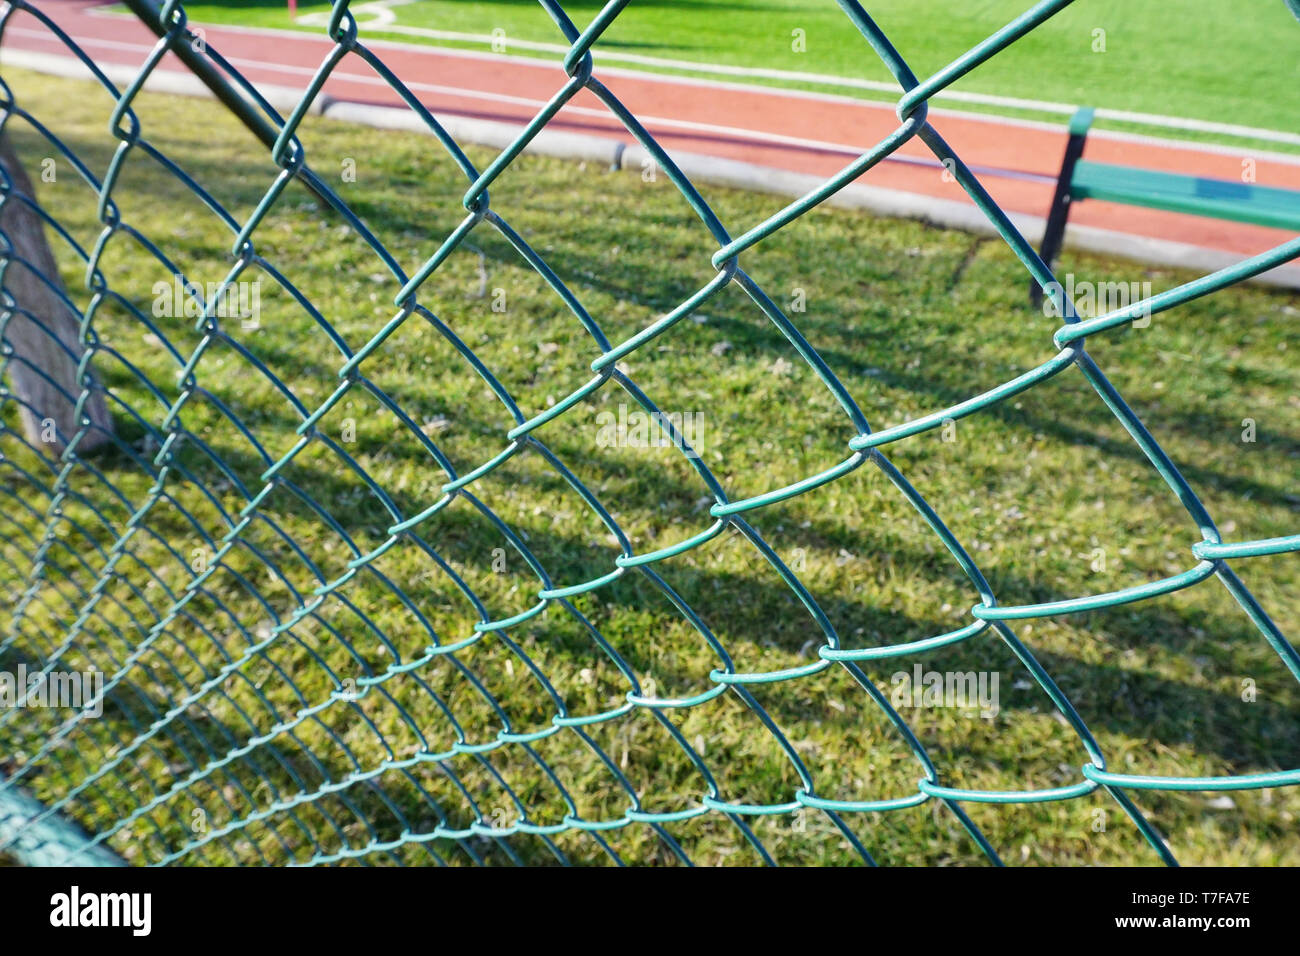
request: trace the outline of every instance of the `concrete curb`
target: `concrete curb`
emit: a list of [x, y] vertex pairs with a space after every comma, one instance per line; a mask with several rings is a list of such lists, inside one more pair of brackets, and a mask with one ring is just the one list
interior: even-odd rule
[[[1072, 226], [1066, 231], [1066, 248], [1108, 254], [1151, 265], [1208, 273], [1236, 264], [1244, 257], [1232, 253], [1087, 226]], [[960, 202], [852, 183], [822, 203], [827, 206], [870, 212], [877, 215], [918, 220], [937, 226], [996, 236], [996, 229], [976, 207]], [[672, 159], [693, 182], [799, 198], [825, 182], [821, 177], [700, 154], [675, 152]], [[544, 129], [526, 146], [525, 153], [604, 164], [610, 168], [640, 172], [652, 157], [630, 137], [622, 139]], [[410, 109], [344, 101], [322, 94], [312, 105], [308, 113], [377, 128], [429, 133], [427, 126]], [[521, 131], [514, 124], [449, 115], [438, 119], [455, 141], [504, 149]], [[0, 48], [0, 63], [69, 78], [90, 79], [85, 66], [74, 57]], [[211, 96], [210, 91], [193, 74], [155, 69], [144, 86], [149, 91], [191, 96]], [[297, 104], [302, 93], [291, 87], [258, 84], [259, 93], [277, 110], [287, 115]], [[1300, 290], [1300, 266], [1286, 265], [1264, 272], [1249, 282]], [[1009, 219], [1036, 246], [1045, 229], [1044, 217], [1009, 212]], [[132, 66], [101, 63], [100, 68], [112, 82], [127, 86], [139, 72]]]

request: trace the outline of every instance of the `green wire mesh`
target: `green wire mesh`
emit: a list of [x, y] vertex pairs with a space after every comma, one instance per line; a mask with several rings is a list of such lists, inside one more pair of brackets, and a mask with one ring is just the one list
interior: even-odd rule
[[[0, 851], [34, 862], [105, 861], [108, 850], [138, 845], [137, 862], [484, 862], [486, 844], [511, 861], [568, 860], [554, 837], [581, 835], [618, 862], [608, 831], [643, 827], [681, 862], [690, 862], [671, 825], [710, 815], [734, 825], [764, 861], [773, 859], [752, 826], [754, 817], [823, 813], [864, 862], [875, 862], [859, 834], [864, 817], [932, 803], [956, 820], [990, 862], [998, 853], [963, 809], [963, 803], [1027, 804], [1109, 793], [1167, 864], [1175, 857], [1126, 791], [1226, 791], [1300, 784], [1300, 770], [1206, 778], [1144, 776], [1113, 772], [1081, 716], [1007, 622], [1072, 614], [1150, 599], [1217, 578], [1299, 682], [1300, 657], [1228, 564], [1231, 560], [1300, 551], [1300, 536], [1226, 542], [1191, 487], [1084, 348], [1088, 338], [1207, 295], [1300, 256], [1300, 239], [1123, 309], [1083, 321], [1034, 250], [927, 119], [928, 100], [1066, 6], [1070, 0], [1042, 1], [933, 75], [919, 81], [857, 0], [836, 2], [900, 84], [897, 129], [813, 191], [734, 237], [666, 151], [595, 75], [591, 50], [629, 1], [611, 0], [585, 30], [578, 30], [556, 0], [540, 0], [570, 47], [561, 64], [568, 79], [509, 146], [482, 171], [359, 35], [348, 0], [335, 2], [327, 34], [335, 45], [286, 119], [210, 45], [202, 54], [256, 105], [280, 134], [269, 155], [280, 171], [248, 218], [239, 219], [147, 140], [132, 103], [165, 53], [195, 39], [177, 0], [161, 11], [166, 30], [130, 85], [121, 91], [40, 9], [18, 0], [0, 16], [0, 33], [16, 11], [32, 14], [91, 71], [116, 102], [110, 130], [120, 143], [102, 180], [0, 84], [5, 118], [30, 122], [97, 195], [102, 233], [89, 252], [7, 180], [2, 201], [27, 203], [83, 262], [90, 305], [81, 311], [82, 371], [124, 359], [96, 335], [96, 312], [109, 304], [127, 310], [171, 351], [179, 370], [179, 393], [161, 416], [147, 416], [87, 377], [78, 408], [96, 388], [151, 436], [150, 454], [111, 438], [153, 485], [140, 500], [126, 498], [93, 456], [77, 453], [92, 424], [87, 417], [57, 459], [9, 426], [0, 431], [1, 463], [27, 490], [5, 484], [4, 575], [20, 597], [8, 614], [0, 651], [21, 652], [46, 674], [74, 659], [93, 662], [104, 676], [102, 705], [118, 718], [94, 734], [79, 711], [39, 731], [37, 743], [0, 779]], [[797, 326], [739, 265], [742, 257], [915, 138], [943, 162], [1064, 316], [1050, 359], [986, 392], [882, 431], [873, 431], [852, 395]], [[1182, 574], [1108, 593], [1025, 606], [1001, 606], [970, 553], [882, 451], [884, 446], [1001, 403], [1069, 369], [1085, 378], [1184, 507], [1200, 534]], [[856, 432], [838, 465], [774, 491], [734, 501], [669, 418], [667, 428], [709, 497], [710, 527], [669, 548], [636, 554], [615, 517], [541, 439], [542, 430], [599, 390], [619, 387], [650, 414], [660, 410], [619, 365], [733, 285], [744, 291], [831, 393]], [[258, 443], [257, 425], [219, 409], [260, 455], [258, 480], [249, 484], [184, 422], [190, 402], [220, 403], [198, 378], [205, 353], [224, 347], [252, 362], [211, 300], [203, 304], [192, 352], [181, 351], [124, 292], [108, 287], [99, 263], [114, 237], [128, 237], [178, 276], [166, 248], [124, 222], [113, 195], [124, 161], [146, 156], [222, 220], [233, 235], [226, 287], [256, 268], [292, 295], [340, 353], [326, 400], [309, 408], [260, 361], [257, 370], [280, 389], [298, 422], [296, 443], [278, 458]], [[559, 273], [489, 202], [488, 189], [567, 102], [585, 88], [600, 99], [653, 158], [714, 238], [713, 279], [630, 339], [612, 342]], [[902, 644], [848, 649], [810, 592], [745, 515], [835, 481], [869, 463], [907, 499], [963, 571], [975, 598], [968, 623], [954, 631]], [[1003, 641], [1076, 733], [1088, 759], [1068, 786], [1016, 791], [966, 790], [945, 785], [920, 740], [859, 665], [980, 639]], [[464, 172], [463, 220], [418, 270], [408, 276], [358, 214], [309, 168], [298, 127], [332, 72], [350, 56], [361, 59], [396, 92]], [[474, 350], [420, 301], [442, 264], [478, 230], [493, 230], [518, 251], [590, 335], [597, 353], [585, 384], [529, 418]], [[776, 672], [738, 672], [724, 644], [655, 568], [726, 533], [742, 535], [775, 570], [815, 621], [823, 638], [812, 663]], [[754, 685], [805, 680], [830, 668], [844, 669], [892, 725], [916, 761], [916, 792], [886, 800], [823, 797], [803, 756], [751, 692]], [[258, 253], [259, 230], [295, 178], [323, 197], [384, 263], [396, 287], [394, 316], [362, 343], [347, 343], [301, 289]], [[494, 393], [510, 418], [496, 455], [462, 472], [396, 401], [366, 376], [367, 361], [405, 322], [429, 321]], [[541, 725], [523, 729], [456, 655], [479, 642], [499, 642], [546, 688], [549, 680], [510, 631], [544, 615], [568, 615], [626, 678], [625, 702], [602, 712], [574, 712], [550, 689], [554, 712]], [[555, 581], [524, 539], [475, 495], [474, 484], [524, 454], [540, 457], [587, 504], [621, 549], [608, 571], [588, 581]], [[571, 600], [634, 574], [657, 589], [717, 655], [708, 690], [686, 698], [660, 698]], [[727, 797], [703, 754], [679, 731], [673, 716], [730, 692], [748, 707], [783, 751], [800, 783], [781, 803], [746, 804]], [[330, 411], [365, 393], [402, 422], [445, 478], [439, 495], [414, 514], [400, 512], [383, 485], [318, 425]], [[525, 612], [499, 619], [441, 554], [431, 518], [459, 500], [476, 510], [537, 576], [535, 600]], [[638, 710], [651, 715], [707, 784], [685, 810], [652, 811], [590, 730]], [[309, 449], [322, 449], [384, 505], [390, 521], [377, 548], [359, 547], [290, 466]], [[379, 571], [381, 555], [410, 547], [454, 583], [479, 618], [469, 634], [438, 635], [413, 598]], [[552, 737], [585, 751], [623, 788], [623, 812], [587, 819], [536, 746]], [[352, 548], [344, 573], [328, 579], [314, 563], [310, 543], [287, 540], [268, 501], [290, 493]], [[277, 536], [317, 573], [317, 584], [286, 609], [264, 598], [241, 556], [287, 582], [275, 558], [252, 538], [254, 528]], [[535, 763], [569, 811], [552, 822], [538, 822], [492, 761], [511, 750]], [[422, 678], [437, 663], [459, 670], [498, 718], [499, 730], [460, 726], [453, 707]], [[416, 653], [349, 598], [355, 582], [370, 577], [428, 645]], [[198, 570], [151, 523], [164, 511], [186, 517], [214, 557]], [[461, 758], [471, 760], [507, 794], [511, 811], [496, 819], [461, 780]], [[270, 652], [293, 643], [328, 677], [325, 692], [303, 691]], [[189, 578], [179, 589], [133, 558], [132, 543], [148, 538], [171, 553]], [[242, 496], [242, 508], [229, 514], [190, 464], [185, 450], [208, 458]], [[388, 649], [384, 659], [364, 655], [325, 611], [345, 607]], [[420, 745], [398, 749], [360, 704], [386, 699]], [[307, 626], [352, 653], [360, 678], [338, 674], [301, 632]], [[233, 613], [222, 593], [231, 587], [253, 600], [273, 621], [265, 630]], [[30, 711], [0, 711], [0, 741], [31, 738]], [[205, 495], [223, 516], [224, 527], [206, 527], [185, 508], [186, 492]], [[181, 626], [206, 642], [183, 670], [168, 653]], [[384, 745], [380, 752], [353, 753], [347, 734], [351, 726], [366, 726]], [[433, 719], [451, 724], [457, 741], [447, 749], [432, 748], [422, 732]], [[453, 783], [458, 803], [431, 794], [423, 774], [433, 767]], [[39, 603], [61, 624], [58, 634], [26, 626]], [[333, 751], [324, 755], [299, 739], [308, 727], [324, 733]], [[268, 682], [292, 691], [293, 709], [269, 699]], [[94, 545], [78, 552], [65, 542], [65, 530]], [[4, 341], [2, 370], [23, 359]], [[124, 631], [106, 611], [111, 603], [132, 624]], [[238, 647], [215, 635], [233, 627]], [[70, 817], [91, 832], [59, 828]], [[213, 825], [195, 828], [195, 814], [211, 816]], [[42, 806], [22, 794], [42, 791]]]

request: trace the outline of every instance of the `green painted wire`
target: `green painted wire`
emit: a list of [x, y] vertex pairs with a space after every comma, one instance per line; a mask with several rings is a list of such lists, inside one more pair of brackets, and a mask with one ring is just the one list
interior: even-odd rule
[[[105, 673], [104, 701], [131, 694], [149, 713], [106, 748], [86, 735], [81, 714], [66, 719], [0, 786], [0, 848], [34, 862], [117, 861], [109, 850], [146, 823], [151, 863], [200, 861], [214, 843], [235, 854], [238, 840], [272, 863], [252, 833], [270, 834], [293, 863], [399, 861], [397, 852], [417, 848], [439, 865], [448, 840], [469, 862], [485, 862], [477, 841], [488, 840], [516, 864], [515, 835], [535, 837], [559, 863], [568, 857], [551, 836], [583, 834], [616, 863], [620, 857], [603, 833], [646, 826], [675, 859], [691, 861], [666, 826], [714, 814], [731, 822], [764, 862], [775, 862], [747, 820], [813, 811], [823, 814], [866, 863], [875, 863], [859, 832], [862, 814], [896, 812], [934, 801], [955, 817], [980, 852], [999, 865], [998, 853], [963, 809], [962, 803], [1028, 804], [1076, 799], [1102, 789], [1119, 804], [1164, 863], [1175, 863], [1172, 852], [1126, 791], [1234, 790], [1300, 785], [1300, 769], [1197, 779], [1114, 773], [1079, 712], [1007, 622], [1091, 611], [1146, 600], [1218, 578], [1299, 682], [1300, 656], [1226, 562], [1300, 551], [1300, 534], [1227, 543], [1190, 485], [1085, 349], [1087, 339], [1222, 289], [1300, 256], [1300, 239], [1112, 313], [1082, 322], [1044, 262], [928, 119], [929, 100], [1067, 6], [1070, 0], [1043, 0], [933, 74], [920, 80], [857, 0], [836, 1], [899, 84], [899, 127], [810, 192], [734, 237], [670, 155], [596, 75], [592, 51], [629, 2], [612, 0], [580, 31], [557, 0], [539, 0], [569, 48], [560, 62], [566, 79], [515, 139], [481, 172], [378, 54], [363, 43], [348, 0], [335, 0], [325, 34], [333, 43], [295, 107], [284, 118], [215, 49], [205, 54], [279, 132], [268, 154], [279, 171], [248, 218], [239, 220], [148, 141], [132, 103], [169, 50], [195, 39], [179, 0], [162, 5], [163, 34], [130, 83], [120, 91], [69, 36], [26, 0], [15, 0], [0, 16], [0, 36], [17, 10], [34, 15], [115, 100], [108, 131], [119, 143], [101, 180], [63, 141], [22, 108], [0, 76], [0, 124], [17, 115], [33, 125], [95, 192], [101, 231], [88, 251], [33, 205], [81, 260], [91, 300], [82, 317], [78, 428], [42, 477], [5, 458], [0, 463], [49, 499], [43, 511], [6, 488], [22, 521], [5, 514], [0, 537], [26, 566], [3, 557], [4, 570], [23, 586], [0, 651], [21, 646], [32, 607], [43, 601], [62, 629], [32, 646], [46, 675], [72, 654], [89, 655]], [[740, 259], [914, 139], [926, 145], [946, 166], [1066, 319], [1049, 344], [1057, 351], [1031, 370], [963, 401], [878, 430], [801, 330], [741, 267]], [[940, 516], [883, 453], [885, 446], [989, 409], [1056, 376], [1076, 372], [1089, 383], [1181, 503], [1198, 534], [1184, 572], [1119, 591], [1017, 606], [1000, 604], [980, 569]], [[674, 427], [668, 430], [711, 498], [709, 526], [670, 547], [637, 554], [613, 515], [541, 440], [548, 427], [612, 382], [652, 415], [660, 410], [618, 363], [674, 328], [732, 284], [748, 295], [834, 397], [852, 429], [842, 462], [783, 487], [735, 501]], [[127, 234], [174, 272], [165, 250], [124, 222], [113, 193], [124, 166], [135, 155], [150, 157], [220, 218], [233, 236], [227, 286], [253, 266], [264, 270], [294, 297], [339, 350], [337, 381], [322, 404], [308, 408], [268, 369], [262, 368], [300, 420], [294, 445], [277, 457], [262, 449], [253, 430], [227, 410], [229, 420], [261, 455], [260, 486], [246, 481], [184, 425], [186, 405], [203, 392], [198, 369], [209, 350], [234, 343], [211, 303], [203, 303], [192, 351], [180, 350], [104, 279], [100, 264], [113, 238]], [[662, 169], [715, 240], [712, 278], [646, 328], [614, 343], [558, 274], [491, 204], [489, 188], [570, 100], [584, 90], [599, 99]], [[944, 634], [896, 645], [848, 649], [812, 594], [744, 516], [838, 480], [861, 466], [877, 468], [919, 515], [962, 571], [976, 599], [969, 622]], [[1021, 662], [1079, 740], [1078, 779], [1052, 788], [992, 791], [946, 785], [919, 738], [858, 665], [974, 640], [1002, 642]], [[376, 72], [433, 134], [465, 177], [464, 219], [410, 276], [351, 208], [311, 171], [297, 130], [335, 69], [354, 56]], [[421, 303], [421, 292], [475, 231], [488, 229], [505, 239], [553, 290], [593, 340], [592, 378], [530, 418], [470, 347]], [[790, 589], [820, 633], [821, 642], [809, 663], [767, 672], [739, 672], [724, 643], [655, 569], [728, 533], [744, 537]], [[919, 774], [912, 792], [850, 798], [819, 795], [817, 777], [750, 688], [804, 681], [835, 667], [848, 673], [911, 751]], [[258, 232], [294, 179], [306, 183], [360, 235], [393, 277], [397, 312], [354, 352], [302, 291], [257, 253]], [[431, 324], [487, 385], [506, 411], [499, 452], [462, 473], [396, 402], [365, 377], [367, 363], [393, 334], [413, 320]], [[154, 421], [127, 410], [157, 443], [153, 458], [120, 448], [153, 483], [144, 500], [130, 501], [78, 447], [89, 435], [90, 370], [97, 355], [115, 355], [96, 333], [96, 313], [107, 304], [124, 307], [170, 352], [181, 372], [175, 399], [145, 380], [167, 410]], [[584, 581], [555, 581], [521, 536], [473, 494], [476, 483], [523, 454], [539, 456], [584, 502], [620, 547], [612, 565]], [[633, 574], [667, 599], [717, 658], [692, 693], [661, 698], [570, 600]], [[728, 797], [706, 761], [670, 717], [731, 692], [751, 710], [785, 755], [796, 780], [786, 800], [758, 805]], [[415, 514], [402, 514], [375, 478], [316, 426], [339, 404], [361, 393], [375, 399], [415, 434], [442, 477], [436, 498]], [[518, 553], [538, 580], [531, 604], [523, 612], [497, 619], [422, 533], [430, 518], [454, 504], [472, 509]], [[312, 701], [280, 670], [301, 706], [280, 715], [259, 688], [254, 694], [277, 720], [259, 725], [224, 689], [283, 643], [294, 642], [329, 670], [294, 629], [304, 623], [321, 627], [355, 654], [365, 674], [350, 686], [331, 671], [333, 689]], [[571, 713], [541, 667], [511, 637], [511, 629], [547, 613], [565, 614], [582, 628], [628, 683], [621, 702], [603, 711]], [[636, 713], [645, 713], [674, 740], [705, 784], [693, 804], [653, 811], [588, 729]], [[150, 572], [164, 597], [150, 600], [122, 571], [137, 537], [159, 538], [148, 522], [155, 509], [183, 509], [172, 486], [196, 487], [215, 505], [225, 527], [212, 528], [184, 513], [215, 557], [179, 589]], [[318, 582], [304, 591], [252, 540], [252, 528], [287, 537], [264, 506], [274, 493], [292, 493], [352, 549], [344, 572], [329, 580], [296, 542], [288, 541]], [[326, 446], [389, 511], [384, 540], [365, 550], [289, 474], [297, 458]], [[480, 617], [469, 634], [443, 637], [404, 591], [381, 574], [378, 558], [405, 546], [417, 548], [453, 582]], [[485, 640], [509, 650], [546, 692], [556, 710], [541, 727], [516, 728], [503, 704], [455, 654]], [[163, 700], [150, 699], [143, 686], [147, 671], [180, 622], [211, 634], [199, 611], [205, 602], [231, 619], [241, 640], [219, 663], [185, 675], [173, 666]], [[627, 806], [590, 820], [534, 745], [560, 736], [588, 751], [618, 781]], [[357, 756], [325, 717], [340, 712], [384, 738], [360, 703], [386, 699], [422, 746], [411, 753]], [[527, 756], [549, 779], [567, 810], [560, 820], [541, 824], [488, 758], [506, 750]], [[439, 662], [457, 670], [501, 723], [495, 733], [474, 739], [420, 675]], [[382, 582], [428, 643], [408, 654], [347, 596], [349, 583], [364, 574]], [[82, 527], [64, 504], [82, 505], [113, 535], [111, 546], [74, 557], [92, 583], [87, 587], [53, 560], [64, 527]], [[418, 681], [455, 730], [456, 742], [439, 750], [389, 691], [398, 677]], [[319, 611], [327, 600], [339, 601], [367, 625], [387, 651], [387, 667], [370, 666]], [[499, 784], [518, 816], [491, 823], [457, 773], [457, 761], [472, 761]], [[271, 627], [254, 634], [208, 586], [220, 567], [273, 618]], [[230, 822], [198, 833], [177, 834], [179, 798], [211, 792], [223, 799]], [[186, 444], [202, 448], [244, 499], [239, 511], [227, 511], [178, 454]], [[294, 594], [298, 607], [283, 617], [227, 558], [250, 554]], [[124, 802], [113, 801], [162, 742], [182, 749], [187, 761]], [[18, 789], [53, 768], [68, 771], [78, 746], [76, 782], [43, 806]], [[218, 725], [210, 701], [230, 707], [246, 720], [190, 754], [196, 712]], [[301, 748], [298, 732], [322, 730], [352, 767], [341, 775]], [[130, 516], [118, 523], [73, 485], [78, 473], [93, 478]], [[383, 789], [393, 778], [410, 788], [433, 821], [414, 823]], [[420, 773], [443, 773], [464, 799], [449, 811], [423, 787]], [[108, 803], [112, 822], [87, 835], [66, 824], [96, 802]], [[286, 822], [302, 833], [310, 855], [301, 859], [274, 827]], [[127, 634], [104, 615], [104, 605], [122, 611], [133, 633]], [[0, 233], [0, 277], [14, 257], [7, 237]], [[267, 785], [256, 799], [242, 785], [244, 771]], [[26, 202], [7, 180], [0, 184], [0, 202]], [[98, 636], [102, 624], [130, 651], [119, 653]], [[118, 597], [115, 585], [129, 587], [141, 613]], [[0, 341], [0, 374], [17, 359]], [[293, 790], [275, 786], [269, 767], [289, 777]], [[6, 428], [3, 436], [41, 454]]]

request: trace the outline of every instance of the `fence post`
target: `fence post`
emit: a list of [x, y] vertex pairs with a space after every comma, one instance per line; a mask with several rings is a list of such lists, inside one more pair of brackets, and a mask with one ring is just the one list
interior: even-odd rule
[[[268, 149], [274, 148], [280, 132], [238, 88], [223, 76], [209, 56], [198, 53], [190, 44], [182, 43], [170, 46], [170, 52], [178, 58]], [[156, 0], [124, 0], [125, 6], [152, 31], [161, 38], [167, 35], [170, 26], [163, 20], [163, 5]], [[299, 175], [299, 180], [319, 202], [329, 206], [329, 198], [306, 177]]]
[[[0, 132], [0, 164], [7, 179], [0, 194], [0, 271], [3, 299], [0, 303], [0, 339], [8, 346], [6, 367], [11, 387], [19, 400], [25, 433], [32, 445], [49, 445], [59, 453], [81, 427], [76, 410], [84, 388], [78, 371], [84, 350], [80, 338], [81, 317], [65, 301], [57, 267], [40, 216], [15, 194], [20, 192], [35, 202], [32, 185], [5, 132]], [[92, 423], [76, 448], [84, 453], [106, 442], [112, 434], [112, 421], [101, 390], [92, 387], [83, 404], [82, 415]]]

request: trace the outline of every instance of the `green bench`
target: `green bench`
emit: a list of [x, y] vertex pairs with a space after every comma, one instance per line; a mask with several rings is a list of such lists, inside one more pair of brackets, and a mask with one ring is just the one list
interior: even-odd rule
[[[1050, 269], [1060, 250], [1071, 205], [1077, 200], [1096, 199], [1278, 228], [1300, 231], [1300, 192], [1290, 190], [1089, 161], [1081, 158], [1094, 115], [1093, 108], [1080, 108], [1071, 118], [1068, 140], [1039, 255]], [[1030, 295], [1035, 307], [1041, 306], [1042, 288], [1031, 278]]]

